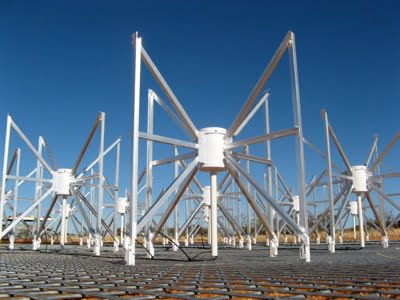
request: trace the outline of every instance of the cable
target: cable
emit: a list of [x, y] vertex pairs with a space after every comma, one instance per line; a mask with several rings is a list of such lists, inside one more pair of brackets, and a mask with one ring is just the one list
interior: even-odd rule
[[45, 243], [46, 247], [46, 253], [48, 250], [48, 239], [47, 230], [45, 230], [43, 234], [44, 234], [46, 238], [45, 242], [46, 244]]
[[203, 234], [202, 227], [200, 231], [201, 235], [203, 249], [205, 249], [204, 241], [203, 236]]
[[[206, 253], [210, 253], [212, 251], [204, 251], [200, 253], [199, 253], [192, 258], [193, 262], [195, 259], [195, 258], [201, 255]], [[214, 257], [210, 260], [216, 260], [217, 258], [218, 257]], [[203, 260], [201, 261], [205, 261], [207, 260]]]
[[179, 248], [185, 255], [188, 259], [188, 261], [192, 261], [193, 259], [189, 257], [185, 251], [177, 244], [171, 239], [167, 236], [163, 234], [164, 233], [157, 231], [159, 232], [155, 232], [161, 235], [166, 238]]
[[152, 255], [148, 249], [140, 242], [136, 239], [135, 240], [136, 242], [146, 250], [151, 257], [151, 259], [154, 259], [154, 255]]
[[[158, 233], [161, 235], [166, 238], [179, 248], [185, 255], [188, 259], [188, 261], [195, 261], [196, 257], [197, 257], [205, 253], [209, 253], [211, 251], [205, 251], [198, 254], [191, 258], [184, 250], [171, 239], [167, 236], [160, 232], [155, 232]], [[214, 257], [210, 260], [216, 260], [217, 258], [218, 257]], [[210, 261], [208, 260], [201, 260], [204, 261]]]

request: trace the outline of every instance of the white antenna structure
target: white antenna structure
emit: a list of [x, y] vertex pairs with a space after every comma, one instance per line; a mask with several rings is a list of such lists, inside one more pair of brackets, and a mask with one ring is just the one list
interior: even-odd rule
[[[266, 230], [268, 238], [271, 242], [270, 253], [274, 257], [277, 253], [278, 239], [273, 227], [273, 219], [266, 215], [257, 203], [257, 199], [250, 193], [250, 188], [255, 190], [258, 198], [268, 205], [271, 216], [274, 211], [301, 240], [301, 258], [308, 262], [310, 258], [310, 250], [308, 232], [308, 220], [305, 202], [304, 159], [303, 138], [296, 54], [295, 37], [292, 32], [288, 32], [239, 112], [229, 128], [209, 127], [198, 130], [142, 45], [142, 40], [137, 33], [133, 35], [133, 44], [135, 48], [134, 63], [134, 76], [132, 144], [131, 203], [129, 210], [129, 235], [130, 239], [125, 258], [128, 265], [135, 265], [135, 239], [142, 230], [146, 238], [146, 246], [149, 251], [153, 251], [152, 243], [153, 237], [160, 231], [152, 232], [154, 222], [156, 222], [156, 230], [162, 228], [198, 172], [202, 171], [210, 174], [210, 194], [211, 256], [218, 257], [218, 194], [217, 173], [226, 172], [220, 184], [221, 187], [231, 177]], [[269, 124], [264, 129], [264, 134], [246, 139], [236, 140], [242, 129], [253, 116], [261, 105], [254, 105], [266, 83], [287, 49], [289, 55], [292, 96], [293, 127], [279, 131], [269, 133]], [[270, 179], [268, 179], [267, 189], [259, 185], [247, 168], [242, 166], [240, 161], [260, 162], [266, 165], [267, 177], [271, 178], [271, 167], [272, 163], [269, 150], [270, 141], [294, 135], [296, 141], [295, 152], [297, 164], [296, 168], [298, 185], [299, 209], [299, 224], [285, 211], [281, 207], [271, 193]], [[142, 60], [167, 97], [167, 101], [173, 108], [168, 109], [168, 115], [184, 129], [190, 137], [190, 141], [181, 140], [155, 134], [153, 130], [154, 100], [162, 107], [170, 107], [150, 89], [148, 97], [147, 131], [140, 131], [139, 124], [141, 99], [141, 64]], [[153, 160], [153, 142], [171, 145], [175, 151], [172, 157], [165, 158], [162, 162], [175, 162], [175, 179], [163, 190], [153, 202], [152, 187], [153, 189], [152, 175], [156, 170], [154, 166], [161, 163]], [[138, 221], [139, 181], [139, 138], [146, 141], [147, 149], [145, 157], [141, 157], [141, 161], [146, 161], [146, 205], [144, 213]], [[266, 143], [266, 157], [254, 157], [249, 152], [249, 147], [259, 143]], [[154, 218], [170, 198], [167, 208], [157, 223]], [[177, 165], [186, 160], [190, 161], [179, 174]], [[191, 153], [179, 154], [177, 148], [191, 149]], [[268, 92], [258, 102], [267, 102]]]
[[[42, 136], [39, 140], [38, 149], [36, 149], [11, 117], [7, 116], [0, 200], [0, 224], [6, 224], [5, 229], [0, 225], [0, 239], [9, 233], [9, 248], [14, 249], [15, 233], [18, 224], [24, 224], [32, 234], [32, 242], [34, 251], [40, 247], [41, 238], [45, 231], [53, 228], [51, 235], [51, 243], [53, 243], [53, 235], [57, 233], [59, 227], [61, 227], [60, 240], [60, 246], [62, 250], [67, 243], [68, 223], [69, 219], [78, 235], [80, 231], [80, 245], [83, 243], [83, 231], [88, 232], [88, 248], [94, 241], [94, 253], [99, 256], [104, 234], [112, 235], [114, 242], [114, 248], [118, 248], [119, 242], [117, 235], [117, 222], [116, 217], [117, 211], [120, 139], [118, 139], [105, 150], [104, 146], [105, 124], [105, 114], [100, 111], [72, 168], [56, 168], [51, 154], [52, 163], [48, 163], [43, 156], [43, 149], [49, 150]], [[9, 162], [9, 149], [13, 131], [26, 147], [27, 146], [37, 163], [35, 168], [25, 176], [20, 175], [20, 164], [21, 150], [17, 148]], [[104, 156], [112, 150], [116, 148], [115, 181], [113, 185], [108, 184], [104, 172]], [[78, 172], [79, 167], [97, 130], [100, 137], [98, 155], [83, 170]], [[27, 182], [34, 182], [35, 186], [34, 191], [25, 186], [25, 193], [33, 193], [32, 197], [28, 199], [19, 198], [19, 192]], [[28, 214], [35, 210], [32, 229], [26, 222]], [[104, 212], [109, 212], [110, 208], [113, 213], [104, 218]], [[28, 200], [27, 204], [21, 206], [23, 200]], [[6, 219], [6, 213], [13, 217]], [[114, 222], [113, 230], [109, 227]], [[61, 198], [61, 205], [57, 202]], [[93, 171], [96, 165], [98, 170]], [[11, 174], [14, 169], [15, 174]], [[85, 193], [85, 188], [89, 190]]]
[[[374, 136], [372, 145], [366, 162], [362, 165], [351, 165], [346, 156], [344, 151], [339, 142], [328, 120], [328, 115], [325, 110], [321, 110], [321, 117], [324, 123], [324, 130], [326, 149], [326, 153], [324, 154], [317, 150], [322, 158], [326, 160], [326, 167], [318, 177], [314, 177], [308, 186], [307, 193], [308, 197], [319, 186], [326, 188], [327, 195], [328, 207], [320, 213], [317, 219], [316, 212], [317, 202], [315, 198], [310, 204], [314, 206], [315, 214], [308, 214], [315, 217], [311, 221], [313, 224], [310, 229], [309, 234], [318, 233], [318, 227], [323, 228], [327, 233], [327, 242], [329, 251], [335, 253], [336, 235], [336, 227], [340, 226], [339, 239], [341, 244], [343, 241], [343, 232], [346, 222], [351, 214], [353, 219], [354, 239], [356, 239], [355, 224], [355, 216], [358, 215], [361, 247], [365, 247], [365, 238], [364, 233], [366, 229], [365, 225], [367, 220], [381, 233], [382, 244], [385, 248], [389, 246], [389, 241], [387, 231], [393, 226], [400, 216], [400, 207], [392, 197], [384, 192], [383, 187], [383, 180], [387, 178], [396, 178], [400, 177], [400, 173], [393, 172], [384, 174], [381, 173], [380, 168], [382, 161], [400, 137], [400, 130], [396, 134], [386, 147], [382, 153], [378, 154], [378, 150], [377, 145], [378, 139], [377, 135]], [[344, 171], [336, 164], [331, 160], [331, 148], [330, 143], [332, 139], [345, 167]], [[398, 211], [397, 216], [392, 220], [391, 224], [387, 225], [385, 219], [385, 202]], [[374, 222], [367, 217], [364, 212], [367, 207], [361, 200], [366, 199], [368, 203], [376, 222]], [[372, 192], [376, 192], [378, 199], [378, 210], [372, 198]], [[351, 194], [356, 194], [356, 201], [350, 201]], [[337, 193], [334, 192], [334, 186], [336, 186]], [[375, 159], [370, 166], [371, 161], [375, 156]], [[326, 201], [318, 201], [318, 203], [323, 203]], [[325, 177], [326, 182], [322, 182]], [[309, 144], [313, 147], [311, 143], [307, 142]]]

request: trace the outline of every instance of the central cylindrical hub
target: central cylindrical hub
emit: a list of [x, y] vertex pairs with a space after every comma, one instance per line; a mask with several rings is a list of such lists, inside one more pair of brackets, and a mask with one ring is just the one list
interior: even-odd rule
[[53, 173], [52, 189], [57, 195], [66, 196], [70, 195], [70, 186], [73, 179], [72, 173], [72, 169], [57, 169], [57, 171]]
[[221, 171], [225, 169], [224, 158], [224, 152], [225, 138], [227, 130], [223, 128], [215, 127], [209, 127], [200, 130], [198, 134], [198, 154], [200, 166], [200, 170], [205, 171]]
[[368, 172], [367, 167], [362, 165], [358, 165], [360, 166], [353, 166], [351, 167], [353, 180], [353, 184], [354, 192], [357, 193], [367, 192], [368, 190], [367, 186]]

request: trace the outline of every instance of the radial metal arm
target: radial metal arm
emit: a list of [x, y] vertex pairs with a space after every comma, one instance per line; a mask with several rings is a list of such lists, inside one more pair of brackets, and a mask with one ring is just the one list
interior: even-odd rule
[[247, 115], [253, 103], [261, 91], [263, 87], [271, 75], [282, 56], [289, 45], [290, 40], [292, 36], [292, 32], [288, 32], [283, 40], [272, 58], [256, 84], [247, 99], [245, 103], [233, 122], [231, 126], [227, 132], [227, 138], [232, 137], [239, 127]]

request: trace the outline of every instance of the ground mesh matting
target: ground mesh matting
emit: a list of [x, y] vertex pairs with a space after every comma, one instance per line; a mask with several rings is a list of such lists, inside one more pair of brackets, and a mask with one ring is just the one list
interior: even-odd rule
[[173, 252], [170, 247], [156, 247], [156, 256], [153, 260], [145, 258], [145, 253], [139, 249], [135, 266], [125, 266], [122, 253], [112, 253], [109, 247], [98, 257], [93, 256], [89, 249], [69, 246], [66, 250], [59, 252], [54, 245], [46, 250], [44, 245], [40, 251], [31, 251], [28, 245], [16, 245], [17, 250], [8, 251], [3, 243], [0, 247], [0, 298], [33, 299], [70, 299], [77, 298], [94, 299], [98, 298], [115, 299], [120, 298], [131, 299], [193, 299], [197, 298], [220, 299], [236, 298], [251, 299], [303, 298], [310, 297], [315, 299], [342, 298], [395, 298], [400, 299], [400, 244], [394, 243], [387, 250], [376, 244], [368, 244], [364, 250], [355, 245], [338, 245], [335, 254], [329, 254], [325, 246], [312, 246], [312, 263], [305, 263], [299, 259], [298, 247], [290, 246], [280, 246], [278, 257], [270, 258], [268, 248], [259, 245], [250, 250], [220, 247], [218, 259], [213, 260], [208, 249], [197, 247], [184, 248], [191, 261], [181, 251]]

